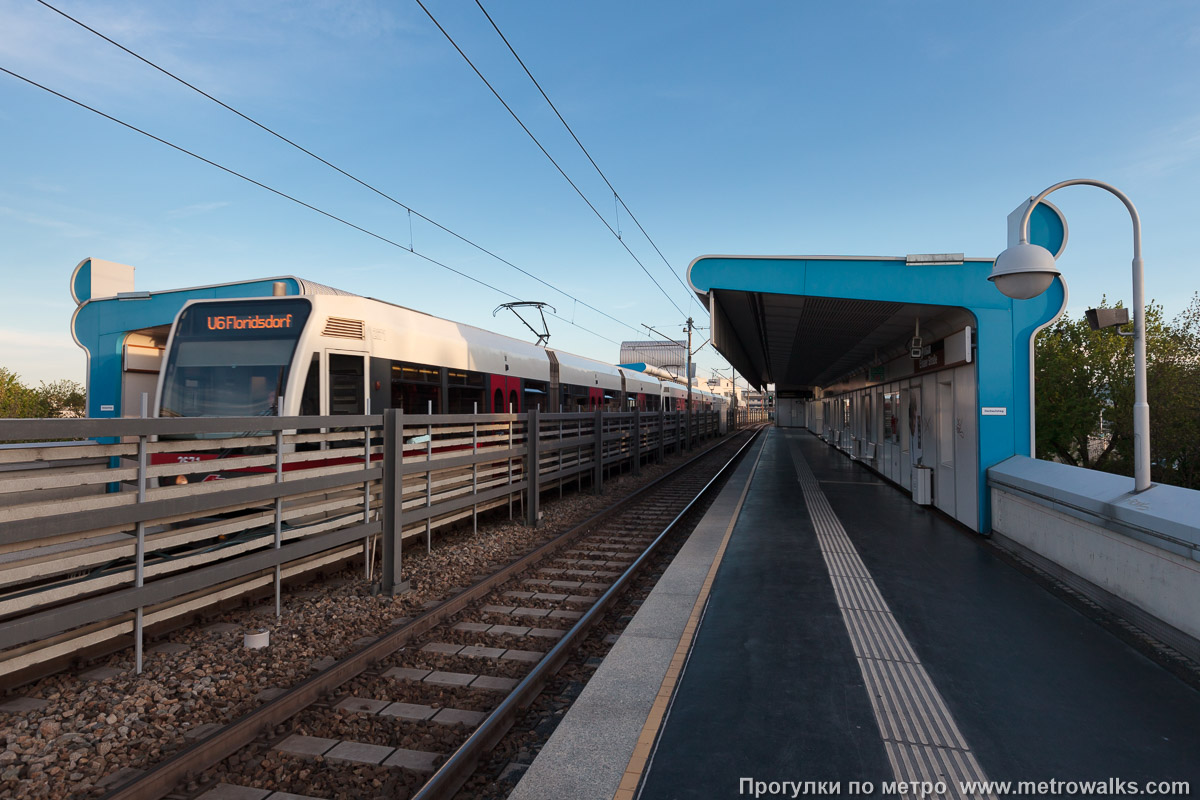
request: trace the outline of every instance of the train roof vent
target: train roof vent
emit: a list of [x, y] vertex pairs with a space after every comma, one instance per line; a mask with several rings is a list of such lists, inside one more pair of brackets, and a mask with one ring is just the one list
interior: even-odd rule
[[365, 338], [365, 323], [361, 320], [333, 317], [329, 317], [326, 321], [322, 334], [330, 337], [354, 339], [361, 340]]

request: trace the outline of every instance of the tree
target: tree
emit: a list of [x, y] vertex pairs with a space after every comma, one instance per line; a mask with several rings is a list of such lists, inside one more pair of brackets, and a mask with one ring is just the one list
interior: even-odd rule
[[0, 367], [0, 418], [83, 417], [85, 409], [85, 393], [81, 384], [68, 380], [61, 380], [50, 383], [43, 381], [37, 389], [25, 385], [17, 374], [6, 368]]
[[[1148, 366], [1148, 381], [1151, 422], [1151, 480], [1193, 488], [1200, 489], [1200, 296], [1194, 295], [1187, 309], [1175, 318], [1157, 350], [1157, 357]], [[1132, 451], [1126, 456], [1132, 460]]]
[[1103, 439], [1101, 420], [1112, 423], [1120, 389], [1132, 375], [1132, 354], [1123, 352], [1128, 349], [1124, 339], [1110, 332], [1092, 331], [1085, 319], [1072, 319], [1068, 313], [1042, 332], [1037, 339], [1035, 372], [1036, 446], [1038, 457], [1058, 460], [1072, 465], [1093, 468], [1104, 466], [1111, 457], [1117, 443], [1114, 438]]
[[0, 418], [23, 418], [39, 416], [40, 404], [35, 391], [24, 385], [16, 374], [5, 368], [0, 367]]
[[86, 400], [84, 389], [78, 382], [62, 379], [51, 383], [42, 382], [39, 388], [35, 391], [41, 402], [43, 411], [50, 417], [77, 418], [85, 416]]
[[[1036, 455], [1074, 465], [1133, 475], [1133, 381], [1134, 365], [1132, 337], [1119, 336], [1114, 330], [1092, 331], [1085, 321], [1065, 315], [1039, 335], [1036, 345]], [[1148, 400], [1151, 410], [1151, 446], [1152, 480], [1200, 489], [1200, 297], [1194, 297], [1189, 307], [1172, 322], [1165, 322], [1161, 305], [1150, 303], [1146, 308]]]

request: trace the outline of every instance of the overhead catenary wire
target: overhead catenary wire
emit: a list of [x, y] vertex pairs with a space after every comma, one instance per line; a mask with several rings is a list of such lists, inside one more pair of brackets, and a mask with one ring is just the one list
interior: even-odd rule
[[688, 316], [675, 302], [603, 215], [581, 190], [547, 150], [461, 48], [453, 38], [432, 14], [421, 0], [415, 0], [433, 23], [508, 112], [544, 155], [628, 253], [674, 308], [683, 316]]
[[[707, 312], [708, 310], [694, 293], [683, 281], [657, 245], [625, 202], [606, 175], [596, 162], [535, 77], [491, 16], [479, 0], [475, 0], [476, 4], [521, 67], [597, 172], [612, 192], [615, 200], [624, 208], [629, 216], [666, 266], [668, 270], [689, 296]], [[618, 227], [618, 238], [622, 238]]]
[[184, 79], [44, 0], [37, 2], [170, 78], [201, 95], [262, 130], [405, 210], [409, 218], [410, 246], [403, 249], [419, 255], [412, 246], [412, 216], [416, 216], [453, 237], [560, 294], [616, 323], [637, 332], [637, 328], [580, 299], [531, 272], [517, 265], [459, 233], [414, 209], [373, 185], [339, 167], [326, 159]]
[[[0, 65], [0, 71], [77, 106], [182, 153], [278, 196], [415, 256], [514, 300], [521, 300], [517, 296], [398, 242], [347, 220], [196, 153], [113, 116]], [[584, 331], [614, 344], [618, 342], [557, 315], [552, 315]]]

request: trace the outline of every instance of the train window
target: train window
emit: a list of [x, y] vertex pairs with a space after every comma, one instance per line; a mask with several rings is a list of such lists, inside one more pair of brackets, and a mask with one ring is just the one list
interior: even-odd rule
[[[306, 299], [204, 303], [184, 309], [175, 325], [172, 347], [164, 362], [161, 416], [264, 416], [278, 414], [277, 401], [286, 384], [300, 335], [311, 308]], [[249, 328], [247, 321], [253, 318], [271, 319], [278, 327]]]
[[589, 404], [589, 392], [587, 388], [574, 385], [567, 384], [562, 387], [563, 402], [562, 403], [562, 410], [569, 412], [586, 410]]
[[448, 412], [454, 414], [469, 414], [475, 412], [477, 405], [479, 410], [486, 412], [486, 393], [484, 384], [485, 376], [481, 373], [456, 370], [448, 370], [447, 376], [448, 382]]
[[363, 414], [365, 410], [364, 356], [330, 353], [329, 358], [329, 413], [334, 415], [343, 414]]
[[418, 384], [404, 383], [393, 381], [392, 390], [392, 407], [403, 409], [406, 413], [417, 414], [440, 413], [440, 387], [427, 384]]
[[493, 403], [493, 413], [504, 413], [504, 394], [502, 389], [496, 389], [494, 394]]
[[407, 413], [416, 414], [441, 413], [441, 373], [438, 367], [397, 362], [392, 362], [392, 407], [403, 409]]
[[519, 396], [516, 390], [511, 390], [509, 394], [509, 408], [506, 410], [512, 413], [519, 413], [521, 410], [521, 406]]
[[393, 363], [393, 381], [398, 380], [404, 382], [427, 383], [440, 384], [440, 372], [438, 367], [409, 364]]
[[482, 373], [458, 370], [448, 370], [447, 375], [447, 380], [449, 385], [474, 386], [483, 386], [485, 381], [485, 375]]
[[319, 380], [320, 358], [319, 353], [313, 352], [301, 395], [299, 412], [301, 416], [320, 415], [320, 393]]
[[549, 410], [546, 406], [548, 399], [548, 385], [543, 382], [526, 380], [524, 385], [525, 405], [526, 409], [532, 408], [536, 408], [540, 410]]

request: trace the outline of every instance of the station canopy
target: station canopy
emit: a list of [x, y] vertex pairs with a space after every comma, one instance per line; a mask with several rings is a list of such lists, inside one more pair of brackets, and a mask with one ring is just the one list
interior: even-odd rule
[[866, 365], [883, 363], [906, 352], [919, 324], [921, 338], [926, 342], [942, 338], [973, 323], [973, 315], [962, 307], [776, 293], [761, 291], [714, 288], [707, 293], [698, 293], [710, 306], [714, 345], [750, 383], [761, 389], [766, 383], [774, 383], [777, 392], [804, 391], [829, 385]]

